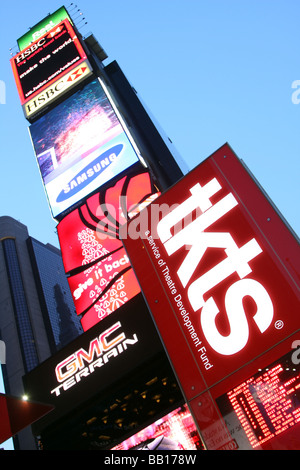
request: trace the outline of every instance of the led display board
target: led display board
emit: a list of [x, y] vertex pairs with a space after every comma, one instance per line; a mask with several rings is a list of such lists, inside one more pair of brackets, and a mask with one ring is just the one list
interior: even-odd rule
[[64, 20], [27, 48], [21, 51], [11, 59], [11, 63], [20, 99], [22, 105], [36, 96], [60, 78], [64, 74], [87, 59], [86, 54], [74, 30], [68, 20]]
[[57, 227], [62, 256], [64, 265], [77, 314], [81, 316], [81, 321], [84, 331], [90, 328], [124, 304], [140, 292], [140, 288], [133, 271], [119, 235], [119, 227], [126, 223], [129, 218], [135, 215], [144, 207], [158, 197], [157, 189], [153, 186], [149, 173], [141, 169], [129, 173], [114, 184], [88, 198], [85, 203], [64, 217]]
[[[249, 364], [270, 350], [276, 355], [275, 346], [299, 330], [299, 280], [296, 275], [300, 267], [300, 252], [299, 243], [241, 162], [226, 144], [150, 205], [143, 210], [140, 215], [128, 223], [127, 230], [121, 233], [126, 250], [148, 303], [188, 402], [192, 404], [196, 396], [230, 376], [232, 381], [238, 372], [240, 382], [249, 376]], [[150, 215], [155, 204], [164, 210], [160, 219]], [[131, 234], [139, 233], [139, 239], [132, 239]]]
[[49, 15], [41, 21], [37, 23], [34, 27], [30, 28], [29, 32], [21, 36], [17, 41], [20, 51], [24, 49], [44, 35], [52, 29], [62, 21], [68, 19], [72, 25], [72, 21], [65, 7], [61, 7], [52, 14]]
[[67, 73], [62, 76], [62, 77], [33, 98], [27, 101], [23, 106], [23, 111], [25, 116], [30, 122], [42, 112], [43, 112], [51, 105], [63, 95], [92, 75], [93, 71], [91, 66], [87, 60], [84, 60], [80, 65], [75, 67]]
[[56, 218], [103, 185], [139, 161], [137, 154], [124, 129], [124, 125], [114, 109], [99, 79], [95, 79], [34, 122], [29, 129], [34, 149], [53, 217]]

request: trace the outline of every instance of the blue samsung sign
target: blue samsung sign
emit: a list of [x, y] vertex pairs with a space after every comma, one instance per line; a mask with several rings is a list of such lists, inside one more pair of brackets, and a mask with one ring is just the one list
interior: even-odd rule
[[106, 170], [117, 158], [120, 154], [123, 149], [124, 145], [123, 144], [119, 144], [112, 147], [103, 153], [98, 157], [91, 162], [76, 175], [64, 188], [57, 197], [56, 202], [62, 202], [68, 199], [73, 196], [87, 186], [96, 178]]

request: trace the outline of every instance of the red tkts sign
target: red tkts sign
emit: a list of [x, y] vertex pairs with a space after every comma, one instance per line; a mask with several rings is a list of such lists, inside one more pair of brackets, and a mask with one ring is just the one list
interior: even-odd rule
[[127, 233], [123, 235], [123, 242], [170, 358], [188, 400], [242, 368], [244, 372], [238, 374], [241, 381], [249, 375], [247, 364], [274, 347], [299, 329], [299, 289], [300, 255], [299, 244], [229, 146], [225, 145], [144, 210], [140, 215], [128, 223]]

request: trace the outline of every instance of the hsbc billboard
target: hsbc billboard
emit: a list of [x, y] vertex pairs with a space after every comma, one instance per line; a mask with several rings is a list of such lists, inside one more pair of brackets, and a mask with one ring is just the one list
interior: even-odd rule
[[66, 19], [60, 23], [25, 49], [16, 54], [11, 60], [11, 64], [22, 106], [23, 105], [34, 98], [51, 85], [52, 85], [64, 74], [80, 64], [88, 58], [76, 34], [69, 21]]
[[23, 105], [23, 111], [26, 118], [30, 121], [43, 111], [56, 100], [93, 74], [92, 68], [87, 60], [86, 60], [74, 68], [41, 92]]
[[240, 379], [246, 378], [248, 373], [247, 365], [299, 330], [299, 280], [296, 275], [300, 268], [300, 251], [298, 242], [230, 147], [226, 144], [186, 176], [178, 183], [157, 199], [157, 206], [154, 211], [151, 203], [139, 216], [128, 223], [126, 232], [122, 234], [125, 247], [168, 353], [188, 399], [192, 399], [197, 395], [238, 371]]

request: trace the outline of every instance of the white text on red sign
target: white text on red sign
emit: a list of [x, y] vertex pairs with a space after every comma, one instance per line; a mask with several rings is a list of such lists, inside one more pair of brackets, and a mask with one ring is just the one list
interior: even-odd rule
[[[252, 271], [249, 263], [264, 252], [254, 237], [242, 246], [238, 247], [231, 233], [207, 231], [212, 225], [236, 207], [239, 204], [231, 192], [213, 205], [210, 200], [222, 187], [215, 177], [203, 187], [198, 183], [190, 189], [191, 196], [163, 218], [157, 225], [157, 233], [168, 255], [171, 256], [184, 246], [191, 246], [182, 263], [176, 271], [183, 287], [186, 288], [208, 248], [223, 249], [226, 256], [224, 260], [219, 263], [191, 283], [187, 289], [187, 296], [192, 307], [195, 312], [200, 311], [200, 320], [205, 337], [212, 348], [220, 354], [227, 355], [236, 354], [246, 346], [249, 336], [249, 324], [243, 304], [243, 299], [249, 295], [255, 302], [257, 309], [253, 319], [261, 333], [265, 332], [271, 324], [274, 314], [273, 303], [265, 287], [259, 281], [247, 277]], [[218, 329], [215, 320], [219, 310], [218, 306], [212, 294], [205, 302], [204, 295], [209, 291], [213, 294], [213, 288], [233, 274], [237, 273], [239, 277], [238, 281], [232, 283], [225, 293], [225, 305], [226, 313], [230, 327], [230, 334], [226, 336], [222, 335]], [[172, 236], [171, 229], [199, 207], [202, 212], [195, 220]]]

